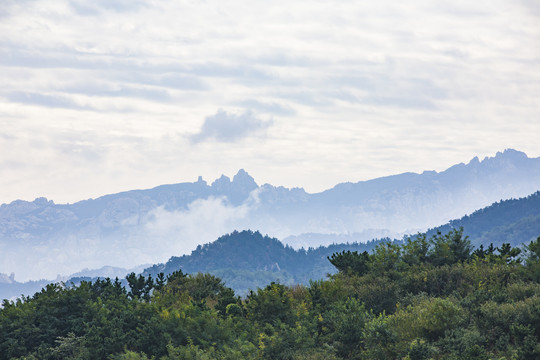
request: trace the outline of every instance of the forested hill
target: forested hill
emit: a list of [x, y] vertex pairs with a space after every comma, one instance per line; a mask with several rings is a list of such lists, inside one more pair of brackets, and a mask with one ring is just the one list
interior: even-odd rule
[[[264, 236], [258, 232], [246, 231], [236, 232], [218, 238], [215, 242], [199, 246], [189, 255], [173, 257], [165, 264], [159, 264], [145, 270], [144, 274], [155, 276], [161, 272], [168, 274], [180, 269], [187, 273], [208, 272], [222, 278], [226, 284], [241, 294], [245, 294], [248, 290], [264, 286], [272, 281], [279, 281], [286, 284], [307, 284], [310, 279], [320, 279], [335, 271], [326, 257], [345, 250], [370, 252], [377, 244], [390, 239], [374, 240], [366, 243], [336, 244], [326, 247], [295, 250], [274, 238]], [[451, 230], [463, 227], [465, 235], [468, 235], [474, 247], [488, 247], [492, 242], [496, 247], [508, 242], [512, 247], [518, 247], [535, 239], [540, 235], [540, 191], [527, 197], [497, 202], [488, 207], [478, 210], [471, 214], [428, 231], [426, 237], [430, 237], [438, 232], [447, 233]]]
[[540, 236], [540, 191], [527, 197], [496, 202], [490, 206], [481, 209], [459, 219], [453, 220], [446, 224], [429, 230], [426, 235], [430, 236], [438, 232], [446, 233], [452, 229], [464, 228], [464, 233], [469, 236], [473, 245], [478, 246], [482, 244], [485, 246], [493, 243], [496, 247], [504, 243], [509, 243], [513, 246], [518, 246], [524, 243], [530, 242]]
[[327, 274], [335, 272], [335, 268], [328, 262], [327, 257], [336, 252], [345, 250], [358, 251], [370, 251], [379, 243], [390, 239], [374, 240], [364, 243], [359, 243], [332, 245], [325, 247], [295, 250], [275, 239], [256, 231], [245, 230], [240, 232], [236, 231], [230, 234], [222, 236], [214, 242], [198, 246], [191, 254], [178, 257], [172, 256], [169, 261], [163, 264], [158, 264], [146, 269], [143, 274], [155, 276], [162, 272], [167, 275], [179, 270], [188, 273], [207, 272], [221, 277], [225, 283], [239, 293], [244, 295], [248, 290], [264, 286], [273, 281], [279, 281], [286, 284], [306, 284], [310, 281], [325, 278]]
[[[153, 279], [133, 274], [128, 276], [129, 288], [124, 288], [119, 280], [101, 279], [67, 287], [62, 284], [51, 284], [32, 297], [2, 302], [0, 309], [0, 360], [30, 359], [131, 360], [172, 360], [183, 359], [230, 360], [235, 359], [258, 360], [378, 360], [382, 359], [437, 360], [540, 359], [540, 237], [522, 248], [478, 249], [473, 252], [469, 241], [459, 229], [446, 234], [408, 239], [400, 244], [387, 242], [379, 245], [370, 254], [345, 251], [331, 256], [330, 261], [338, 270], [330, 279], [311, 282], [308, 286], [290, 286], [274, 283], [250, 292], [242, 298], [211, 274], [186, 274], [180, 271]], [[274, 240], [248, 231], [228, 235], [218, 243], [252, 241], [273, 248], [279, 244]], [[207, 250], [217, 257], [216, 247], [206, 246]]]

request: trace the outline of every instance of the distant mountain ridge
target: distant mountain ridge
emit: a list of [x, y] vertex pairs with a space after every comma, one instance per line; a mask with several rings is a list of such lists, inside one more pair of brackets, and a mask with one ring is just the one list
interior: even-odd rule
[[[16, 273], [17, 278], [55, 278], [58, 273], [72, 273], [83, 267], [96, 268], [110, 264], [126, 268], [142, 263], [154, 263], [174, 253], [188, 253], [199, 244], [208, 242], [222, 234], [240, 228], [250, 228], [282, 238], [304, 234], [348, 235], [365, 233], [371, 229], [380, 229], [372, 235], [379, 237], [423, 230], [448, 222], [499, 200], [526, 196], [540, 189], [540, 158], [528, 158], [525, 153], [510, 149], [482, 160], [475, 158], [466, 164], [458, 164], [442, 172], [426, 171], [420, 174], [407, 173], [353, 183], [343, 183], [323, 192], [311, 194], [300, 188], [292, 189], [266, 184], [259, 186], [246, 171], [241, 170], [231, 179], [223, 175], [210, 185], [200, 177], [196, 182], [165, 185], [145, 190], [133, 190], [69, 204], [57, 204], [44, 198], [39, 198], [31, 202], [18, 200], [0, 206], [0, 273]], [[321, 243], [312, 243], [314, 248]]]
[[[19, 282], [15, 280], [15, 273], [8, 275], [0, 273], [0, 300], [5, 299], [15, 298], [22, 295], [29, 296], [39, 291], [53, 281], [44, 279], [25, 282]], [[104, 278], [108, 277], [112, 279], [117, 278], [122, 279], [131, 272], [141, 272], [149, 265], [141, 265], [131, 269], [126, 269], [110, 266], [106, 266], [99, 269], [84, 269], [78, 272], [65, 277], [58, 277], [55, 281], [57, 282], [64, 281], [68, 283], [75, 281], [84, 279], [88, 280], [98, 278]]]
[[[160, 273], [169, 274], [180, 269], [186, 273], [209, 272], [221, 278], [239, 294], [246, 295], [248, 290], [264, 286], [273, 281], [291, 285], [301, 283], [306, 284], [310, 281], [324, 278], [326, 274], [336, 272], [326, 257], [343, 250], [360, 251], [370, 251], [379, 243], [392, 240], [387, 238], [358, 243], [340, 243], [314, 248], [295, 250], [276, 239], [255, 231], [244, 230], [222, 235], [216, 240], [199, 246], [188, 255], [172, 256], [167, 262], [132, 270], [155, 277]], [[498, 247], [503, 243], [509, 243], [514, 247], [518, 247], [535, 239], [540, 236], [540, 191], [527, 197], [497, 202], [461, 218], [427, 231], [428, 237], [439, 231], [444, 234], [453, 229], [464, 227], [464, 235], [468, 235], [474, 247], [482, 246], [487, 247], [491, 243]], [[21, 293], [29, 295], [46, 285], [49, 281], [37, 281], [25, 283], [16, 283], [13, 274], [9, 275], [0, 274], [0, 298], [20, 295]], [[87, 270], [75, 274], [67, 282], [78, 282], [107, 276], [112, 277], [127, 273], [127, 270], [109, 267], [96, 270]], [[355, 237], [318, 234], [308, 234], [325, 243], [338, 239], [346, 241]]]

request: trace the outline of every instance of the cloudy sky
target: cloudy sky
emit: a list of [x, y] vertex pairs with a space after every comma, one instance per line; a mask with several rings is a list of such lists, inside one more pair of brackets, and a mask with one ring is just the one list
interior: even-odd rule
[[474, 157], [492, 156], [505, 148], [516, 148], [533, 157], [540, 156], [540, 3], [535, 0], [444, 1], [414, 0], [401, 3], [392, 0], [362, 1], [277, 0], [273, 1], [161, 0], [1, 0], [0, 11], [0, 203], [45, 196], [58, 202], [71, 202], [118, 191], [195, 180], [199, 174], [210, 182], [221, 174], [232, 175], [243, 167], [260, 183], [302, 187], [314, 193], [344, 181], [356, 181], [408, 171], [439, 170]]

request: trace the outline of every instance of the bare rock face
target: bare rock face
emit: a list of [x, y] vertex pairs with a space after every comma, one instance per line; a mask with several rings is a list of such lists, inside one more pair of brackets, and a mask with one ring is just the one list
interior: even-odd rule
[[244, 170], [240, 169], [236, 175], [234, 176], [232, 182], [228, 176], [223, 175], [212, 183], [211, 188], [214, 195], [226, 197], [230, 204], [239, 205], [247, 199], [252, 191], [258, 189], [258, 186], [254, 179]]

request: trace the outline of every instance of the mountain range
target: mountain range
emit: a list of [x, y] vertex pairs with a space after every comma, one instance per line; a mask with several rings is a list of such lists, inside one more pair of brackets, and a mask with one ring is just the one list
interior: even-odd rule
[[84, 268], [96, 268], [107, 265], [129, 268], [142, 263], [155, 263], [166, 260], [173, 254], [186, 254], [201, 244], [209, 242], [236, 229], [257, 229], [282, 239], [294, 247], [327, 245], [333, 242], [350, 241], [364, 241], [377, 237], [396, 237], [434, 227], [501, 200], [526, 196], [540, 189], [540, 158], [529, 158], [525, 153], [510, 149], [482, 160], [475, 158], [468, 162], [455, 165], [442, 172], [426, 171], [420, 174], [407, 173], [365, 181], [343, 183], [323, 192], [311, 194], [300, 188], [286, 188], [269, 184], [259, 185], [246, 171], [241, 170], [231, 179], [224, 175], [210, 184], [200, 178], [195, 182], [164, 185], [145, 190], [133, 190], [69, 204], [57, 204], [44, 198], [28, 201], [18, 200], [0, 206], [0, 273], [15, 273], [18, 279], [56, 278], [57, 274], [69, 274]]
[[[123, 278], [130, 272], [140, 273], [156, 277], [158, 273], [170, 274], [178, 270], [188, 273], [207, 272], [219, 277], [238, 294], [245, 295], [251, 289], [262, 287], [273, 281], [288, 284], [308, 284], [310, 280], [322, 279], [328, 274], [336, 271], [326, 257], [343, 250], [358, 251], [370, 251], [381, 242], [396, 241], [389, 238], [377, 239], [359, 243], [345, 241], [351, 239], [352, 235], [340, 235], [308, 234], [324, 244], [337, 239], [343, 240], [331, 245], [296, 250], [280, 241], [257, 232], [243, 230], [220, 236], [217, 240], [199, 246], [188, 255], [170, 257], [168, 261], [151, 266], [142, 266], [129, 270], [109, 266], [94, 270], [86, 270], [55, 280], [77, 283], [83, 280], [94, 280], [98, 277]], [[497, 247], [506, 242], [516, 247], [526, 244], [540, 236], [540, 191], [523, 198], [499, 201], [491, 205], [427, 231], [428, 237], [437, 233], [447, 233], [453, 229], [463, 228], [464, 234], [468, 236], [475, 248], [483, 245], [486, 249], [491, 242]], [[15, 281], [13, 273], [9, 276], [0, 274], [0, 298], [10, 298], [21, 294], [30, 295], [44, 287], [49, 281], [45, 280], [22, 283]]]

